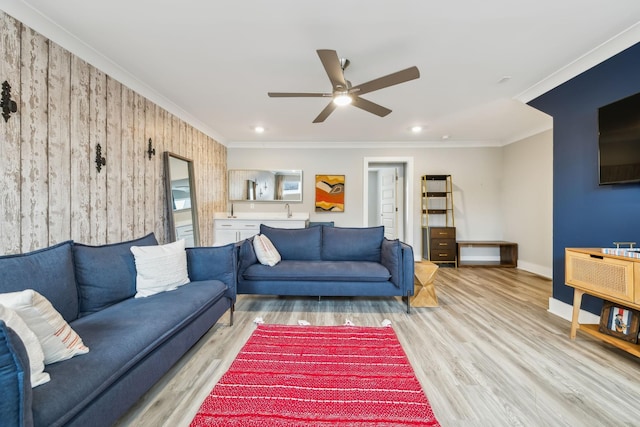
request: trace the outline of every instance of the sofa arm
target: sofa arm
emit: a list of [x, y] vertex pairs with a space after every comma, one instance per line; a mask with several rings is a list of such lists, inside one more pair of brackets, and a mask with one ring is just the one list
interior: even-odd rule
[[402, 295], [413, 295], [413, 277], [414, 273], [413, 254], [412, 247], [396, 239], [391, 241], [384, 237], [381, 247], [381, 264], [387, 268], [391, 274], [390, 281], [400, 289]]
[[248, 239], [243, 240], [237, 244], [238, 246], [238, 277], [241, 278], [245, 270], [250, 266], [254, 264], [258, 263], [253, 244], [253, 237]]
[[226, 284], [228, 288], [226, 295], [235, 304], [237, 292], [237, 251], [234, 244], [217, 247], [201, 247], [187, 248], [187, 264], [190, 281], [219, 280]]
[[33, 426], [32, 403], [32, 396], [29, 361], [25, 347], [16, 333], [0, 319], [0, 418], [2, 425], [22, 426], [29, 427]]
[[403, 288], [405, 291], [404, 295], [414, 295], [414, 273], [415, 263], [413, 249], [410, 245], [400, 242], [403, 264], [403, 281], [404, 283]]

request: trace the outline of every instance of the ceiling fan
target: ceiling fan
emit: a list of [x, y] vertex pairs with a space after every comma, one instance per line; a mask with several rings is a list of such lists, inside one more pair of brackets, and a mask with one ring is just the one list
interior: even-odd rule
[[317, 123], [323, 122], [334, 110], [337, 106], [350, 104], [381, 117], [388, 115], [392, 110], [362, 98], [361, 95], [418, 78], [420, 76], [418, 68], [414, 66], [367, 82], [353, 87], [350, 82], [344, 78], [344, 71], [351, 62], [347, 59], [340, 59], [334, 50], [321, 49], [317, 52], [332, 85], [332, 93], [296, 93], [268, 92], [268, 97], [329, 97], [333, 99], [312, 122]]

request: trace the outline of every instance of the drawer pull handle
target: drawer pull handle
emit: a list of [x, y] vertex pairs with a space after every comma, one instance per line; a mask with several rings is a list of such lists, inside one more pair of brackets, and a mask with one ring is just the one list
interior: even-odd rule
[[604, 257], [602, 256], [590, 254], [590, 257], [592, 258], [601, 259], [601, 261]]
[[448, 244], [446, 243], [439, 243], [439, 246], [448, 246]]

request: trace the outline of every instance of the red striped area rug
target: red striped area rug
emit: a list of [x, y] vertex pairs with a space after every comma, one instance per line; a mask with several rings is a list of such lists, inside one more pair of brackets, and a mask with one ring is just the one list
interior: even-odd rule
[[259, 325], [228, 370], [213, 389], [200, 408], [190, 426], [253, 426], [257, 427], [282, 426], [440, 426], [393, 329], [389, 327], [361, 327], [347, 326], [325, 327], [270, 325]]

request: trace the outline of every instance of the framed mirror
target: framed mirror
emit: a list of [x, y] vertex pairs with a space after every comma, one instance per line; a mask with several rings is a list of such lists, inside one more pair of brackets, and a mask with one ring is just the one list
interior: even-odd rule
[[229, 201], [234, 202], [240, 201], [261, 202], [272, 202], [276, 201], [297, 202], [302, 202], [302, 170], [229, 170], [228, 175], [228, 193]]
[[194, 247], [200, 245], [197, 210], [196, 193], [193, 165], [193, 161], [169, 152], [164, 152], [165, 178], [165, 185], [167, 205], [169, 229], [169, 233], [168, 240], [172, 242], [184, 238], [186, 247]]

